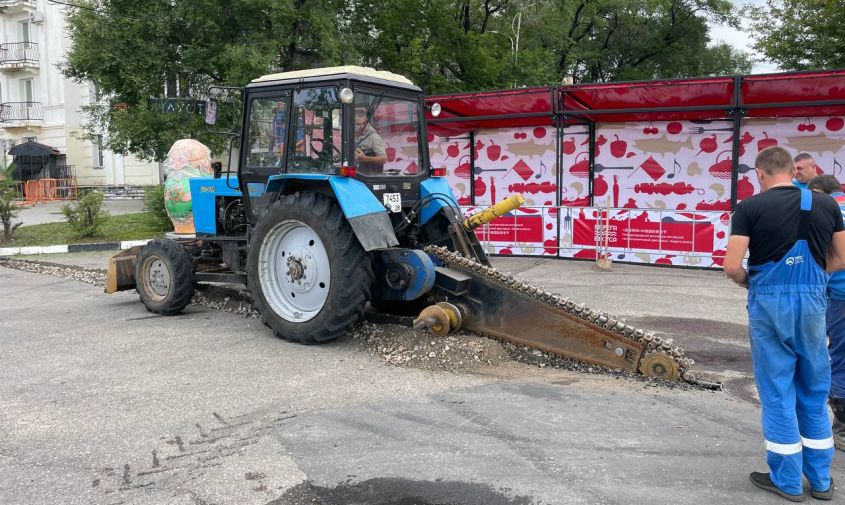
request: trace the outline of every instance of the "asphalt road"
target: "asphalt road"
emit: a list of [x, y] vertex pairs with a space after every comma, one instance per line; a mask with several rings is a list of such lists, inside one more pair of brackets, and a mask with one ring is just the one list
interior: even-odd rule
[[[646, 504], [781, 503], [780, 499], [758, 491], [747, 480], [748, 471], [765, 469], [758, 410], [753, 402], [727, 393], [648, 387], [637, 381], [510, 365], [470, 376], [389, 366], [346, 341], [316, 348], [289, 344], [276, 339], [256, 320], [191, 306], [182, 316], [166, 318], [148, 314], [133, 294], [104, 295], [99, 287], [0, 267], [0, 488], [1, 504], [342, 504], [347, 505]], [[733, 302], [720, 299], [713, 284], [712, 322], [737, 325], [722, 311]], [[631, 316], [674, 320], [672, 312], [635, 308], [626, 312]], [[845, 464], [838, 452], [832, 476], [845, 483]], [[706, 321], [707, 307], [696, 307], [687, 318]], [[687, 281], [708, 294], [707, 280], [693, 276]], [[673, 300], [684, 287], [672, 285], [666, 296]], [[616, 310], [611, 296], [603, 308]], [[687, 332], [707, 334], [704, 327]]]

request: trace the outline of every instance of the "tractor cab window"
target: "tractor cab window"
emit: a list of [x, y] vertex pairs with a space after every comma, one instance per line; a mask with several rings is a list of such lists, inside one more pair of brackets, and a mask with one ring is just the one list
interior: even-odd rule
[[306, 88], [295, 93], [293, 99], [293, 126], [289, 135], [288, 160], [288, 172], [301, 173], [323, 173], [334, 174], [341, 163], [342, 134], [341, 129], [341, 107], [335, 88]]
[[419, 120], [418, 111], [419, 103], [411, 99], [402, 99], [357, 92], [355, 96], [355, 159], [358, 173], [365, 176], [417, 176], [420, 172], [418, 128]]
[[249, 128], [246, 165], [253, 172], [268, 174], [278, 172], [284, 165], [285, 145], [287, 138], [290, 101], [289, 93], [279, 96], [253, 99], [250, 106]]

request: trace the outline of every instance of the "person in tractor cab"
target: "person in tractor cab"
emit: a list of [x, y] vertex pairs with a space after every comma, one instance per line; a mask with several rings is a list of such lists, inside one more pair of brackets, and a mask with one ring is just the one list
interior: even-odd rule
[[382, 175], [384, 165], [387, 159], [384, 141], [369, 122], [368, 111], [366, 107], [357, 107], [355, 110], [355, 133], [356, 137], [355, 144], [356, 148], [355, 153], [357, 163], [358, 171], [366, 175]]
[[816, 169], [816, 164], [813, 157], [807, 153], [799, 153], [794, 159], [794, 173], [793, 184], [802, 189], [807, 189], [807, 185], [809, 181], [818, 175]]
[[[270, 135], [273, 153], [277, 159], [277, 163], [281, 163], [284, 155], [285, 144], [287, 139], [287, 106], [285, 101], [277, 101], [272, 110], [272, 114], [271, 118], [272, 122]], [[305, 143], [304, 130], [297, 128], [296, 137], [296, 150], [299, 152], [304, 150]]]
[[[784, 148], [770, 147], [760, 152], [755, 161], [756, 173], [763, 191], [737, 204], [732, 221], [732, 229], [724, 263], [725, 274], [740, 286], [748, 287], [749, 332], [753, 369], [762, 409], [762, 428], [770, 473], [752, 472], [749, 477], [755, 486], [791, 501], [804, 501], [802, 473], [808, 478], [813, 498], [831, 500], [834, 490], [830, 469], [835, 450], [826, 403], [830, 390], [830, 361], [826, 347], [825, 321], [827, 277], [826, 272], [841, 269], [845, 263], [845, 227], [839, 209], [832, 198], [792, 185], [793, 159]], [[742, 267], [746, 251], [750, 252], [747, 271]]]
[[[832, 426], [835, 446], [840, 450], [845, 451], [845, 271], [839, 271], [832, 274], [828, 282], [828, 306], [826, 314], [827, 330], [829, 341], [828, 347], [831, 363], [831, 385], [829, 403], [834, 415]], [[839, 206], [843, 219], [845, 219], [845, 195], [842, 191], [840, 182], [832, 175], [821, 175], [812, 179], [809, 184], [809, 189], [831, 195]]]

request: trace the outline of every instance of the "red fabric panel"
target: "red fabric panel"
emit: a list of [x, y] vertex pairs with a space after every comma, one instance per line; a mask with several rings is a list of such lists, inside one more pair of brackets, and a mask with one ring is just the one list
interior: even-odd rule
[[716, 78], [628, 83], [614, 83], [592, 84], [562, 87], [560, 91], [563, 97], [571, 96], [563, 103], [567, 105], [575, 101], [582, 105], [575, 110], [585, 107], [595, 110], [665, 107], [710, 106], [721, 106], [730, 107], [733, 99], [734, 80], [730, 78]]
[[743, 105], [786, 102], [837, 100], [845, 99], [845, 71], [838, 71], [757, 75], [744, 76], [742, 86], [742, 101]]

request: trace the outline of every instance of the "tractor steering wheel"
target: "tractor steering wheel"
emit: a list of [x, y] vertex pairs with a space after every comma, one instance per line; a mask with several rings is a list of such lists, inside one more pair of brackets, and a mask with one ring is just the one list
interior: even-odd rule
[[[310, 140], [310, 145], [312, 152], [317, 153], [318, 157], [322, 159], [328, 158], [329, 163], [333, 161], [335, 154], [336, 154], [339, 160], [341, 156], [341, 152], [339, 148], [332, 143], [328, 144], [331, 148], [330, 153], [326, 153], [324, 149], [326, 145], [324, 139], [320, 138], [312, 137]], [[314, 144], [315, 142], [319, 142], [321, 149], [317, 149]]]

